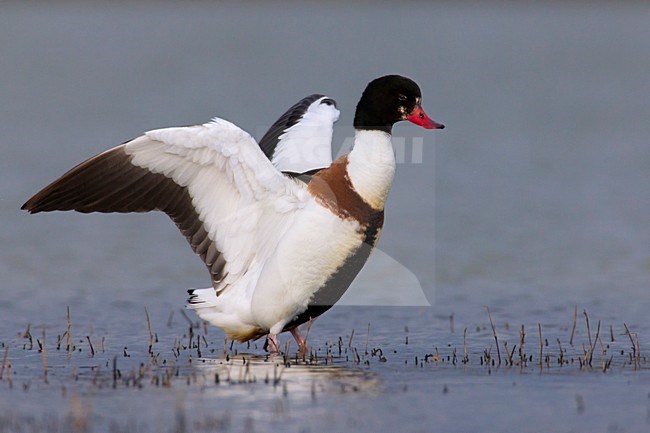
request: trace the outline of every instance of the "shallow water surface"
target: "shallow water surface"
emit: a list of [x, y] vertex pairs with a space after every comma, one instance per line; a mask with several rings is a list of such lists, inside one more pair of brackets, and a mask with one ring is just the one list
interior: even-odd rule
[[[339, 307], [315, 323], [309, 333], [310, 353], [303, 360], [288, 342], [286, 356], [269, 360], [260, 343], [231, 345], [216, 331], [188, 321], [179, 313], [150, 315], [153, 345], [150, 352], [146, 312], [135, 305], [121, 309], [126, 318], [106, 325], [105, 319], [86, 318], [88, 324], [78, 324], [83, 315], [72, 311], [70, 322], [71, 348], [66, 350], [67, 313], [62, 311], [60, 323], [30, 325], [31, 342], [25, 328], [2, 340], [5, 356], [0, 396], [3, 412], [0, 421], [0, 431], [19, 431], [17, 426], [33, 425], [36, 431], [264, 431], [271, 429], [300, 432], [354, 431], [428, 431], [432, 428], [455, 431], [475, 431], [491, 418], [490, 431], [537, 431], [542, 423], [555, 431], [610, 431], [614, 427], [637, 432], [647, 428], [650, 407], [647, 357], [635, 349], [649, 344], [647, 327], [610, 321], [602, 310], [602, 320], [580, 311], [573, 329], [574, 308], [557, 308], [555, 313], [545, 314], [545, 320], [562, 320], [543, 323], [541, 347], [538, 324], [514, 322], [522, 317], [496, 309], [490, 311], [499, 343], [499, 350], [485, 308], [480, 320], [465, 322], [465, 314], [444, 315], [432, 308]], [[364, 324], [355, 329], [347, 329], [347, 323]], [[588, 334], [585, 319], [591, 319]]]

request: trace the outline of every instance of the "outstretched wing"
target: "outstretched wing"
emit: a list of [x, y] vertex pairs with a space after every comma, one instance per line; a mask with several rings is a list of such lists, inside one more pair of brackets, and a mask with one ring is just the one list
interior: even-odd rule
[[308, 195], [303, 187], [282, 175], [267, 159], [251, 136], [230, 122], [216, 118], [209, 123], [196, 126], [155, 130], [85, 161], [42, 190], [24, 204], [22, 208], [32, 213], [60, 210], [73, 210], [81, 212], [143, 212], [159, 210], [169, 215], [207, 266], [218, 294], [244, 274], [254, 259], [262, 260], [269, 255], [290, 223], [293, 212], [302, 206]]
[[332, 162], [332, 141], [333, 125], [338, 119], [340, 113], [334, 100], [326, 96], [318, 94], [314, 94], [304, 98], [286, 111], [270, 128], [260, 141], [259, 144], [265, 155], [270, 159], [277, 169], [291, 176], [306, 173], [313, 173], [319, 170], [330, 166]]

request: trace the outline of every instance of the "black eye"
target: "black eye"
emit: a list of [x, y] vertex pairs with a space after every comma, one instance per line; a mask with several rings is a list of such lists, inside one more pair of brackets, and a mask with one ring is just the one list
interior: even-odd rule
[[399, 94], [398, 97], [399, 100], [402, 101], [406, 101], [407, 97], [405, 95], [401, 94]]

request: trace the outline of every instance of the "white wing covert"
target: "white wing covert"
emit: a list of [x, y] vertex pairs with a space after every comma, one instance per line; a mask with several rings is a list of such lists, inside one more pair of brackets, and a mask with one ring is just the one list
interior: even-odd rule
[[76, 210], [82, 212], [140, 212], [160, 210], [168, 214], [187, 238], [194, 251], [200, 256], [210, 271], [215, 289], [220, 293], [241, 277], [255, 260], [262, 261], [271, 254], [292, 219], [293, 211], [302, 207], [308, 196], [304, 188], [281, 174], [269, 161], [251, 136], [230, 122], [216, 118], [203, 125], [153, 130], [133, 140], [94, 157], [74, 168], [30, 199], [23, 207], [33, 213], [56, 210]]
[[327, 96], [319, 94], [313, 94], [302, 99], [290, 108], [274, 123], [260, 140], [259, 144], [265, 154], [280, 171], [293, 176], [301, 174], [309, 174], [330, 166], [332, 162], [332, 144], [333, 124], [338, 120], [340, 112], [336, 107], [336, 102]]

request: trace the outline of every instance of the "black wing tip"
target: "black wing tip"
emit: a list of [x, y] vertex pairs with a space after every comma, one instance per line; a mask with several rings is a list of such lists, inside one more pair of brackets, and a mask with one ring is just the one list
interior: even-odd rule
[[30, 214], [34, 214], [44, 212], [60, 211], [71, 210], [77, 210], [75, 209], [67, 208], [59, 203], [53, 202], [49, 199], [49, 192], [46, 188], [31, 198], [22, 205], [20, 209], [29, 213]]
[[303, 98], [295, 104], [292, 108], [297, 108], [301, 106], [302, 105], [306, 105], [307, 107], [312, 103], [321, 98], [326, 97], [326, 95], [317, 93], [314, 93]]
[[336, 101], [334, 99], [327, 97], [321, 101], [321, 104], [324, 104], [332, 106], [335, 108], [338, 108], [337, 105]]
[[26, 202], [21, 206], [20, 210], [25, 211], [26, 211], [30, 214], [33, 214], [38, 213], [44, 210], [39, 204], [37, 200], [36, 201], [34, 196]]

